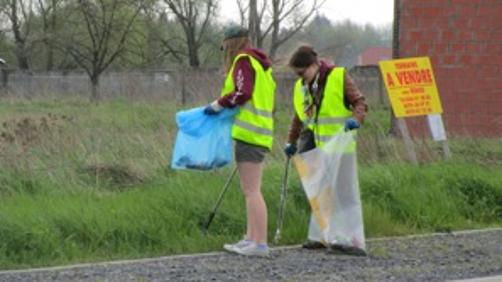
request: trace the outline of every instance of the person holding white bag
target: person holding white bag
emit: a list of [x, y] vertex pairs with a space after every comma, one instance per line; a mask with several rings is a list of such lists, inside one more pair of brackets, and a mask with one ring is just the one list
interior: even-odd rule
[[[326, 60], [320, 60], [312, 46], [302, 45], [294, 52], [289, 61], [290, 68], [297, 74], [298, 78], [294, 86], [293, 101], [295, 112], [289, 129], [288, 142], [283, 149], [287, 157], [292, 157], [296, 152], [301, 153], [307, 152], [316, 148], [321, 148], [338, 133], [358, 129], [364, 121], [368, 108], [364, 98], [344, 68], [338, 67]], [[362, 226], [362, 214], [358, 188], [355, 143], [354, 139], [344, 150], [338, 167], [335, 192], [337, 206], [331, 208], [350, 210], [356, 209], [354, 217], [359, 226], [356, 233], [363, 233]], [[329, 248], [331, 250], [348, 254], [365, 255], [364, 246], [364, 234], [357, 239], [338, 236], [327, 239], [320, 231], [318, 219], [312, 216], [310, 221], [308, 240], [304, 242], [303, 247], [309, 249]], [[334, 173], [327, 170], [326, 174]]]

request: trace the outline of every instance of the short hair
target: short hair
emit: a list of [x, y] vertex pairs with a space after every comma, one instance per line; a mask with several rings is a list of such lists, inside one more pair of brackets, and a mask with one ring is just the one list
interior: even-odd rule
[[289, 65], [290, 67], [301, 68], [307, 67], [313, 64], [314, 63], [318, 62], [317, 53], [314, 51], [312, 46], [308, 45], [303, 45], [299, 47], [298, 47], [296, 51], [294, 52], [289, 61]]

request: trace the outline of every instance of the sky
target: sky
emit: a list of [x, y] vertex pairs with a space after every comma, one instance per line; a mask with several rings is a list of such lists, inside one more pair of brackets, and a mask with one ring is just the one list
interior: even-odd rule
[[[319, 12], [327, 17], [334, 22], [349, 19], [354, 22], [360, 24], [364, 24], [369, 23], [378, 26], [392, 23], [393, 19], [393, 4], [394, 0], [326, 0]], [[224, 22], [229, 20], [238, 21], [238, 7], [235, 0], [220, 0], [221, 6], [221, 14]], [[311, 0], [303, 0], [306, 4], [311, 3]], [[259, 4], [262, 0], [258, 0]]]

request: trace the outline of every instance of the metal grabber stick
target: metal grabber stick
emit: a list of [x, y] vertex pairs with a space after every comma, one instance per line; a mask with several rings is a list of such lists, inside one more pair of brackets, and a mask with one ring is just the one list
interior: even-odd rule
[[205, 225], [204, 225], [203, 229], [204, 233], [206, 233], [210, 225], [223, 198], [223, 197], [228, 189], [233, 178], [237, 171], [237, 167], [235, 167], [226, 182], [215, 204], [211, 213], [210, 213]]
[[285, 170], [283, 178], [281, 195], [280, 200], [280, 204], [277, 218], [276, 231], [274, 238], [274, 242], [276, 245], [279, 241], [281, 236], [281, 231], [283, 223], [284, 216], [284, 212], [286, 200], [287, 190], [288, 174], [290, 163], [290, 157], [287, 157], [287, 159], [285, 165]]

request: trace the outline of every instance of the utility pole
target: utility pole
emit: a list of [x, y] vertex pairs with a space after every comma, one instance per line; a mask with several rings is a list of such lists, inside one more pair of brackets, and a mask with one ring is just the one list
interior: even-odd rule
[[[399, 50], [400, 23], [400, 0], [394, 0], [394, 11], [393, 30], [392, 53], [392, 58], [397, 59], [400, 57]], [[399, 131], [398, 122], [392, 109], [391, 110], [389, 135], [397, 136]]]

